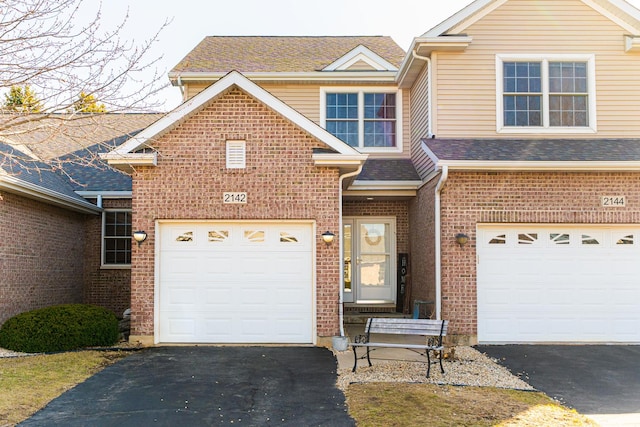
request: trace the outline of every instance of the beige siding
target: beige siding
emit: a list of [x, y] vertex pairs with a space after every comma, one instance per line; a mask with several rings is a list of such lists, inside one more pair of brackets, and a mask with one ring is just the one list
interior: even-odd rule
[[421, 147], [421, 140], [429, 136], [428, 121], [429, 112], [428, 103], [428, 68], [426, 64], [410, 91], [410, 120], [409, 124], [411, 136], [411, 156], [417, 171], [423, 180], [433, 169], [433, 163]]
[[[330, 87], [329, 85], [311, 84], [292, 84], [270, 83], [262, 83], [261, 87], [314, 122], [320, 125], [320, 88]], [[402, 96], [403, 102], [403, 115], [402, 119], [403, 123], [403, 153], [394, 153], [393, 156], [409, 156], [411, 136], [409, 127], [410, 115], [410, 96], [409, 91], [404, 91]], [[185, 91], [191, 97], [207, 87], [207, 84], [195, 84], [191, 83]], [[371, 154], [371, 157], [389, 157], [389, 154], [377, 154]], [[343, 87], [346, 85], [342, 84], [335, 86]]]
[[[497, 134], [496, 129], [496, 101], [495, 60], [496, 54], [522, 54], [533, 53], [556, 54], [595, 54], [597, 100], [597, 135], [589, 134], [561, 135], [565, 137], [637, 137], [640, 131], [640, 54], [624, 53], [624, 36], [627, 32], [579, 0], [511, 0], [468, 28], [465, 32], [473, 38], [471, 45], [463, 53], [439, 53], [434, 55], [434, 133], [440, 137], [505, 137], [514, 138], [512, 134]], [[559, 135], [546, 133], [538, 136], [551, 138]]]
[[348, 70], [353, 71], [373, 71], [376, 69], [366, 62], [362, 60], [360, 60], [348, 67]]

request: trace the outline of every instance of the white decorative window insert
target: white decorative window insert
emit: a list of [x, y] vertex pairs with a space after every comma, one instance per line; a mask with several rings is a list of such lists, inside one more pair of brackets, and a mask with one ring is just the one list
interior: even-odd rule
[[598, 245], [600, 244], [598, 240], [594, 237], [589, 235], [583, 234], [582, 235], [582, 245]]
[[280, 234], [280, 242], [283, 243], [298, 243], [298, 238], [294, 235], [287, 232], [281, 231]]
[[496, 244], [506, 244], [506, 234], [502, 234], [496, 236], [489, 241], [489, 244], [493, 245]]
[[634, 236], [632, 235], [626, 235], [617, 240], [616, 244], [619, 245], [630, 245], [634, 244]]
[[229, 231], [225, 230], [216, 230], [212, 231], [208, 231], [208, 240], [209, 242], [218, 243], [224, 243], [229, 237]]
[[265, 232], [260, 230], [247, 230], [245, 231], [244, 232], [244, 236], [245, 240], [251, 243], [263, 243], [265, 240]]
[[176, 239], [177, 242], [189, 242], [193, 241], [193, 235], [194, 235], [193, 231], [189, 231], [187, 232], [181, 233]]
[[522, 244], [529, 245], [533, 244], [538, 241], [538, 234], [536, 233], [520, 233], [518, 236], [518, 244]]
[[559, 245], [565, 245], [570, 243], [570, 238], [569, 234], [563, 233], [551, 233], [550, 235], [550, 239], [552, 243]]
[[230, 169], [242, 169], [246, 168], [246, 142], [241, 140], [227, 140], [226, 143], [226, 167]]
[[569, 54], [528, 55], [508, 54], [496, 55], [496, 115], [497, 131], [505, 133], [596, 133], [596, 121], [595, 55]]

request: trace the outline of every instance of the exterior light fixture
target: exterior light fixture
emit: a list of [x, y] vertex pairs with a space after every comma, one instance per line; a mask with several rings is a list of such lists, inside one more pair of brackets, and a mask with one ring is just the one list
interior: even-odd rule
[[147, 237], [147, 233], [144, 231], [134, 231], [133, 234], [133, 238], [137, 243], [139, 247], [141, 243], [145, 241]]
[[460, 246], [461, 247], [465, 246], [468, 242], [469, 238], [468, 235], [467, 235], [463, 233], [459, 233], [455, 235], [455, 239], [456, 241]]
[[329, 231], [327, 231], [323, 233], [322, 236], [323, 241], [327, 244], [327, 246], [331, 244], [334, 240], [335, 236], [335, 234]]

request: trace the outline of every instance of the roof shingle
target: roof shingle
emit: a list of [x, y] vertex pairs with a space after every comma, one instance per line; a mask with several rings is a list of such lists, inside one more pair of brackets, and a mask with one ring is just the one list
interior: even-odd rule
[[261, 72], [312, 72], [321, 70], [361, 44], [396, 66], [400, 65], [406, 53], [390, 37], [380, 36], [303, 37], [291, 36], [209, 36], [204, 39], [172, 69], [171, 73], [194, 72], [226, 73], [234, 70], [242, 73]]

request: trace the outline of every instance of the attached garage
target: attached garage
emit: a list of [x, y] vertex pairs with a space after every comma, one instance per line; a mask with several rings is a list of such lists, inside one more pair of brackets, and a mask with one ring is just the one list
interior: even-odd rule
[[315, 335], [313, 260], [313, 225], [309, 223], [279, 222], [160, 222], [159, 229], [158, 291], [156, 295], [156, 331], [159, 342], [170, 343], [300, 343], [311, 344]]
[[477, 232], [477, 275], [478, 341], [482, 343], [591, 342], [610, 343], [640, 343], [640, 227], [636, 226], [514, 224], [510, 225], [479, 225]]

